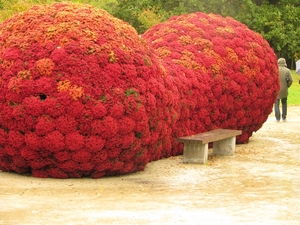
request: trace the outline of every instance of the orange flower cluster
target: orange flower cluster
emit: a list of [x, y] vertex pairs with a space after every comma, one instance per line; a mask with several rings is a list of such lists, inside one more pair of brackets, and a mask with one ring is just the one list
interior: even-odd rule
[[47, 58], [45, 58], [38, 60], [36, 63], [36, 68], [41, 75], [44, 76], [50, 76], [52, 73], [52, 71], [55, 65], [53, 61], [51, 59]]
[[17, 76], [18, 78], [27, 79], [31, 79], [32, 77], [31, 72], [28, 70], [22, 70], [18, 72]]
[[20, 86], [22, 79], [23, 78], [17, 77], [19, 78], [13, 77], [9, 80], [9, 81], [7, 86], [9, 90], [14, 91], [12, 92], [20, 93]]
[[79, 87], [75, 85], [72, 85], [70, 81], [69, 80], [65, 80], [63, 81], [59, 81], [57, 85], [57, 88], [58, 92], [68, 92], [70, 96], [71, 96], [73, 100], [77, 100], [83, 96], [84, 92], [83, 87]]

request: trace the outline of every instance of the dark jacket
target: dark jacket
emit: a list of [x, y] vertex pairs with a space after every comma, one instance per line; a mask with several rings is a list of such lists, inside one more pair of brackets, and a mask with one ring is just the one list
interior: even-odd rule
[[280, 90], [278, 94], [277, 99], [279, 99], [286, 98], [288, 95], [288, 88], [292, 85], [293, 81], [292, 77], [291, 72], [287, 67], [286, 60], [283, 58], [279, 58], [278, 60], [279, 72], [280, 86]]

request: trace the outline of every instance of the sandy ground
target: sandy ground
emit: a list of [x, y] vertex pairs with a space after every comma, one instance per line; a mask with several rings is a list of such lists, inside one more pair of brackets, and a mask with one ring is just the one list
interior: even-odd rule
[[260, 130], [253, 135], [248, 144], [237, 145], [235, 156], [214, 157], [210, 154], [208, 163], [204, 165], [194, 164], [183, 164], [182, 155], [149, 163], [144, 171], [124, 176], [95, 179], [42, 179], [11, 173], [0, 172], [0, 224], [11, 225], [33, 225], [37, 224], [48, 225], [57, 224], [71, 225], [88, 224], [196, 224], [243, 224], [252, 225], [260, 224], [277, 225], [282, 224], [295, 225], [300, 223], [300, 107], [288, 107], [288, 122], [276, 123], [273, 113]]

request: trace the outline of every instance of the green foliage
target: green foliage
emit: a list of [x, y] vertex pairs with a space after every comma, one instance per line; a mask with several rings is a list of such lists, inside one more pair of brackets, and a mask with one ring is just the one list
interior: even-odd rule
[[151, 0], [142, 0], [138, 1], [134, 0], [118, 0], [118, 5], [115, 10], [112, 14], [118, 18], [123, 20], [131, 24], [139, 33], [143, 33], [152, 26], [169, 18], [171, 14], [165, 11], [162, 6], [161, 1], [157, 0], [149, 1]]
[[69, 0], [69, 1], [77, 3], [86, 4], [92, 5], [98, 8], [104, 9], [112, 14], [115, 10], [117, 6], [117, 0]]
[[150, 27], [151, 27], [156, 24], [157, 24], [163, 20], [163, 17], [159, 15], [159, 14], [155, 12], [155, 10], [146, 9], [138, 15], [138, 20], [139, 20], [141, 24], [141, 28], [142, 30], [146, 30]]
[[245, 7], [243, 12], [239, 13], [236, 17], [238, 20], [248, 25], [252, 29], [258, 32], [264, 36], [264, 37], [270, 44], [276, 53], [278, 57], [283, 57], [287, 59], [293, 66], [294, 60], [299, 58], [300, 47], [298, 43], [300, 28], [298, 24], [298, 19], [300, 15], [300, 9], [295, 2], [290, 1], [286, 0], [282, 0], [277, 4], [268, 4], [267, 1], [263, 1], [263, 3], [260, 7], [248, 5]]
[[117, 0], [0, 0], [0, 22], [1, 22], [10, 17], [15, 13], [24, 11], [33, 6], [39, 4], [50, 4], [56, 2], [70, 1], [71, 2], [85, 4], [89, 4], [94, 6], [105, 10], [111, 13], [114, 11], [117, 5]]
[[299, 106], [300, 106], [300, 83], [299, 85], [300, 75], [296, 73], [294, 72], [296, 71], [292, 71], [293, 83], [292, 85], [289, 89], [288, 101], [288, 105]]
[[137, 91], [133, 89], [127, 89], [125, 92], [125, 96], [129, 97], [129, 96], [133, 95], [135, 97], [139, 96], [138, 95]]
[[55, 1], [39, 0], [1, 0], [0, 6], [0, 22], [10, 17], [15, 13], [24, 11], [28, 9], [30, 7], [37, 4], [43, 4], [53, 2]]

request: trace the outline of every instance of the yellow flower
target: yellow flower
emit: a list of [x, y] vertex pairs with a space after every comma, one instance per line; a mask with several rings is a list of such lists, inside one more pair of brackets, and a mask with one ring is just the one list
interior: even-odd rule
[[111, 64], [112, 63], [116, 62], [118, 59], [116, 55], [115, 55], [113, 51], [112, 51], [109, 53], [108, 60]]

